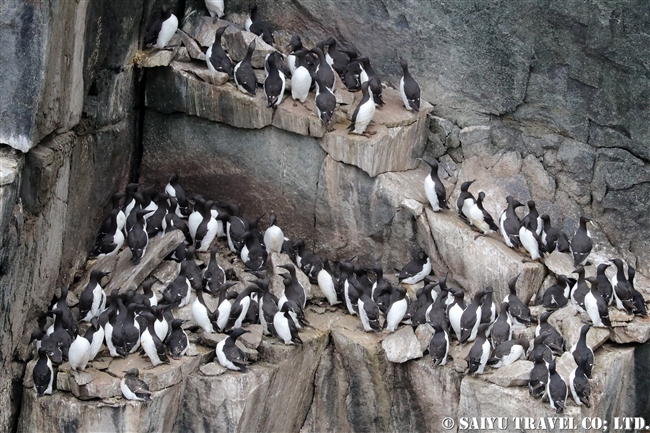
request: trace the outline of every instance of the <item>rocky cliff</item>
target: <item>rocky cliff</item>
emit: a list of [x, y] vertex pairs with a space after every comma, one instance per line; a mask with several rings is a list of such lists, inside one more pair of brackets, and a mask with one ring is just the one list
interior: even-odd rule
[[[571, 271], [560, 259], [541, 264], [521, 264], [521, 257], [490, 238], [477, 239], [452, 215], [432, 215], [420, 187], [425, 172], [415, 158], [427, 155], [441, 160], [441, 176], [453, 198], [461, 181], [475, 178], [489, 198], [486, 206], [495, 216], [506, 204], [498, 201], [509, 194], [532, 199], [565, 231], [572, 234], [582, 213], [595, 217], [597, 251], [622, 257], [650, 277], [648, 233], [650, 112], [645, 104], [650, 88], [646, 29], [650, 23], [644, 3], [565, 2], [560, 5], [536, 0], [516, 4], [452, 2], [408, 4], [371, 0], [355, 4], [299, 1], [259, 2], [261, 14], [273, 23], [281, 46], [296, 32], [312, 43], [331, 35], [368, 55], [387, 83], [398, 84], [398, 54], [406, 57], [430, 107], [417, 116], [396, 112], [395, 90], [386, 89], [388, 106], [378, 112], [373, 138], [351, 138], [338, 129], [327, 134], [310, 109], [285, 103], [273, 113], [257, 98], [242, 97], [231, 84], [207, 80], [201, 62], [189, 63], [191, 51], [182, 41], [143, 70], [134, 65], [147, 21], [164, 2], [136, 1], [128, 8], [102, 0], [90, 2], [8, 2], [0, 13], [0, 59], [6, 67], [2, 85], [0, 140], [0, 361], [6, 368], [0, 376], [1, 430], [12, 431], [17, 425], [20, 402], [34, 399], [21, 385], [29, 355], [27, 343], [37, 315], [62, 283], [72, 283], [84, 263], [110, 195], [131, 180], [163, 183], [171, 170], [182, 174], [190, 191], [239, 202], [249, 216], [276, 209], [280, 223], [292, 236], [305, 238], [316, 252], [337, 258], [359, 254], [364, 261], [381, 261], [385, 267], [398, 268], [420, 245], [433, 257], [436, 273], [451, 270], [454, 280], [470, 293], [492, 283], [500, 296], [505, 295], [504, 276], [520, 271], [526, 284], [525, 300], [533, 300], [556, 274]], [[347, 336], [343, 325], [323, 325], [304, 374], [312, 378], [304, 393], [313, 400], [285, 425], [309, 430], [436, 430], [435, 400], [427, 390], [439, 389], [459, 404], [458, 415], [480, 405], [482, 414], [490, 415], [482, 387], [446, 368], [435, 374], [425, 358], [394, 366], [378, 354], [378, 340], [358, 342]], [[273, 412], [249, 414], [242, 399], [236, 409], [216, 402], [229, 431], [256, 422], [274, 428]], [[204, 51], [210, 39], [201, 39], [201, 22], [212, 28], [201, 0], [186, 0], [182, 26]], [[181, 393], [204, 392], [202, 386], [230, 386], [225, 375], [210, 375], [196, 369], [167, 397], [179, 401]], [[620, 362], [641, 381], [648, 350], [639, 346], [633, 351], [612, 350], [604, 359]], [[227, 2], [225, 18], [242, 25], [248, 1]], [[344, 123], [359, 96], [340, 93], [339, 121]], [[620, 398], [621, 406], [604, 405], [610, 413], [620, 406], [638, 415], [648, 407]], [[183, 426], [195, 428], [191, 398], [180, 410]], [[121, 404], [121, 409], [107, 409], [112, 416], [138, 418], [140, 409]], [[249, 383], [237, 390], [265, 399], [260, 387]], [[23, 414], [22, 425], [43, 416], [33, 407]], [[363, 396], [371, 388], [379, 407], [369, 409]], [[609, 338], [618, 342], [635, 341], [622, 330]], [[258, 379], [275, 391], [275, 372]], [[508, 399], [518, 398], [521, 388], [502, 388]], [[357, 363], [369, 366], [356, 376], [348, 367]]]

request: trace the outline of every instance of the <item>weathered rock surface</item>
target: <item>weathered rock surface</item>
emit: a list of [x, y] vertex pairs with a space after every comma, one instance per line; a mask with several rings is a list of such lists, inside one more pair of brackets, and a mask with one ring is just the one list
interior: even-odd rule
[[382, 347], [389, 362], [402, 363], [411, 359], [415, 359], [419, 358], [423, 355], [419, 340], [418, 340], [411, 326], [405, 326], [385, 337], [382, 342]]
[[[561, 333], [565, 340], [566, 348], [568, 350], [577, 343], [580, 337], [580, 331], [583, 325], [589, 323], [588, 316], [584, 315], [587, 319], [583, 319], [570, 301], [565, 307], [556, 311], [549, 317], [548, 322], [553, 326]], [[610, 330], [603, 328], [591, 327], [587, 335], [587, 344], [595, 350], [607, 341], [610, 336]]]
[[173, 50], [165, 49], [161, 50], [157, 49], [152, 49], [147, 51], [141, 52], [134, 58], [134, 64], [141, 68], [147, 68], [164, 67], [169, 65], [177, 54], [177, 50], [171, 49]]
[[252, 32], [243, 31], [238, 32], [225, 32], [222, 38], [224, 47], [228, 50], [228, 54], [235, 63], [242, 61], [246, 55], [249, 44], [254, 40], [255, 42], [255, 50], [252, 55], [251, 62], [252, 67], [260, 69], [264, 67], [264, 62], [267, 55], [274, 51], [276, 51], [275, 48], [265, 43], [260, 36], [255, 36]]
[[428, 208], [421, 217], [427, 221], [433, 242], [428, 245], [426, 251], [432, 258], [432, 265], [435, 273], [442, 274], [449, 270], [454, 279], [466, 290], [466, 300], [476, 292], [490, 285], [495, 289], [494, 299], [500, 302], [509, 292], [507, 285], [508, 280], [516, 275], [521, 274], [517, 282], [517, 293], [520, 299], [527, 303], [540, 287], [545, 277], [545, 268], [539, 263], [521, 263], [523, 255], [509, 248], [493, 235], [475, 238], [478, 233], [461, 220], [454, 210], [434, 212]]
[[514, 387], [527, 386], [530, 374], [534, 364], [533, 362], [520, 359], [512, 364], [495, 369], [488, 369], [488, 374], [481, 376], [488, 382], [504, 387]]
[[317, 190], [319, 174], [325, 154], [313, 138], [292, 134], [273, 128], [266, 128], [262, 130], [241, 130], [195, 117], [181, 114], [164, 115], [152, 110], [147, 110], [145, 121], [146, 131], [141, 182], [165, 184], [170, 172], [178, 171], [183, 186], [189, 194], [201, 193], [205, 196], [227, 202], [237, 203], [246, 217], [260, 216], [274, 209], [278, 217], [278, 225], [293, 238], [303, 238], [308, 245], [313, 236], [313, 205]]
[[[383, 92], [385, 104], [381, 109], [377, 110], [373, 119], [374, 125], [369, 126], [367, 130], [376, 134], [368, 137], [351, 134], [345, 129], [347, 125], [337, 124], [333, 132], [325, 135], [321, 143], [325, 151], [335, 160], [357, 166], [373, 177], [385, 172], [403, 171], [416, 168], [420, 162], [415, 159], [422, 155], [426, 141], [426, 115], [432, 108], [429, 104], [423, 105], [418, 113], [409, 112], [405, 110], [398, 91], [385, 88]], [[351, 116], [353, 110], [349, 110], [347, 115]]]

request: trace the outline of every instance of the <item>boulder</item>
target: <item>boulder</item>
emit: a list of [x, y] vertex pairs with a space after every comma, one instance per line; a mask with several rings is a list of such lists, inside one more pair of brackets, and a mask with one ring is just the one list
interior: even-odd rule
[[109, 282], [104, 287], [105, 293], [110, 293], [114, 289], [120, 289], [121, 293], [129, 289], [136, 289], [163, 260], [163, 259], [185, 239], [181, 231], [175, 230], [164, 235], [151, 239], [147, 247], [146, 253], [138, 264], [135, 266], [131, 260], [132, 255], [130, 250], [126, 248], [119, 253], [115, 267], [110, 270], [111, 273]]
[[488, 369], [488, 374], [483, 375], [482, 378], [491, 383], [504, 387], [514, 387], [527, 386], [531, 370], [533, 369], [534, 362], [520, 359], [512, 364], [495, 369]]
[[[566, 349], [569, 350], [572, 346], [578, 342], [580, 335], [580, 331], [583, 325], [589, 322], [582, 319], [580, 314], [575, 308], [570, 301], [565, 307], [554, 312], [548, 319], [548, 323], [555, 327], [564, 337]], [[607, 341], [610, 336], [610, 330], [603, 328], [591, 327], [587, 335], [587, 344], [595, 350]]]
[[181, 40], [187, 51], [190, 57], [190, 58], [206, 62], [206, 55], [201, 49], [196, 41], [186, 33], [181, 30], [177, 32], [180, 36]]
[[114, 377], [120, 379], [124, 376], [124, 372], [132, 368], [138, 368], [140, 374], [140, 378], [147, 383], [151, 391], [157, 391], [174, 386], [184, 380], [184, 378], [198, 368], [201, 358], [197, 356], [185, 356], [179, 359], [169, 358], [169, 364], [160, 364], [155, 367], [153, 367], [149, 359], [133, 353], [126, 358], [114, 358], [107, 372]]
[[249, 325], [244, 328], [250, 332], [240, 336], [237, 341], [240, 342], [249, 349], [257, 349], [262, 341], [262, 325]]
[[[228, 26], [224, 34], [232, 34], [237, 33], [243, 30], [242, 27], [225, 20], [214, 18], [207, 16], [195, 16], [187, 17], [184, 21], [182, 30], [195, 40], [203, 47], [206, 48], [213, 45], [215, 38], [216, 30], [221, 27]], [[225, 38], [222, 37], [222, 45], [226, 51], [228, 49], [225, 43]]]
[[182, 71], [190, 73], [207, 83], [218, 86], [225, 84], [230, 78], [229, 74], [217, 71], [213, 72], [208, 69], [205, 63], [193, 62], [187, 62], [173, 61], [170, 65], [171, 68], [176, 71]]
[[620, 344], [631, 343], [646, 343], [650, 338], [650, 317], [642, 317], [638, 316], [629, 322], [612, 322], [612, 328], [609, 337], [612, 341]]
[[[509, 248], [495, 235], [476, 237], [477, 233], [458, 217], [454, 210], [435, 212], [426, 208], [426, 216], [433, 241], [427, 246], [436, 250], [427, 250], [428, 255], [432, 257], [432, 266], [436, 274], [442, 274], [449, 270], [454, 279], [466, 290], [466, 299], [470, 300], [474, 293], [490, 285], [494, 288], [494, 298], [497, 302], [503, 299], [509, 292], [507, 284], [510, 278], [520, 274], [516, 287], [518, 296], [524, 303], [528, 303], [533, 295], [537, 293], [545, 277], [545, 267], [538, 262], [522, 263], [523, 255]], [[433, 260], [438, 257], [440, 261]]]
[[425, 324], [422, 324], [417, 326], [415, 333], [417, 339], [420, 345], [421, 352], [425, 353], [428, 349], [433, 333], [429, 325]]
[[153, 48], [147, 51], [139, 51], [134, 58], [134, 64], [140, 68], [147, 68], [164, 67], [170, 65], [170, 64], [176, 55], [177, 51], [176, 49], [169, 50], [165, 49], [161, 50]]
[[301, 135], [317, 137], [323, 137], [327, 131], [327, 127], [318, 117], [314, 99], [308, 98], [303, 105], [300, 103], [294, 106], [290, 93], [286, 93], [285, 98], [281, 104], [276, 108], [272, 124], [277, 128], [296, 133]]
[[423, 351], [421, 348], [420, 343], [411, 326], [405, 326], [386, 336], [382, 342], [382, 347], [389, 362], [402, 363], [412, 359], [416, 359], [423, 356]]

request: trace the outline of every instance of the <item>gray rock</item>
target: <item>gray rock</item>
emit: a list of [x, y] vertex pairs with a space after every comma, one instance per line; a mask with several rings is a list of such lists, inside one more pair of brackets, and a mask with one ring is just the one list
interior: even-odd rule
[[165, 49], [161, 50], [155, 48], [147, 51], [141, 52], [135, 57], [134, 62], [135, 65], [141, 68], [152, 68], [164, 66], [168, 66], [172, 61], [176, 54], [176, 49], [169, 50]]
[[238, 341], [241, 341], [247, 348], [252, 349], [257, 349], [262, 341], [262, 325], [249, 325], [244, 328], [251, 332], [244, 334], [238, 338]]
[[425, 324], [420, 324], [422, 325], [418, 325], [415, 331], [416, 338], [417, 338], [420, 345], [420, 348], [423, 353], [428, 350], [428, 349], [433, 333], [429, 325]]
[[227, 47], [228, 53], [234, 63], [242, 61], [246, 54], [249, 44], [255, 39], [255, 50], [252, 55], [251, 64], [253, 68], [261, 69], [264, 68], [264, 62], [267, 55], [277, 50], [275, 48], [265, 43], [260, 36], [256, 36], [252, 33], [244, 31], [228, 33], [227, 31], [222, 37], [223, 43]]
[[230, 78], [227, 73], [219, 72], [218, 71], [214, 72], [210, 71], [204, 63], [200, 64], [196, 62], [185, 63], [173, 61], [170, 65], [173, 70], [178, 71], [190, 72], [197, 77], [207, 83], [219, 86], [225, 84]]
[[613, 341], [620, 344], [631, 343], [644, 343], [650, 340], [650, 318], [646, 317], [636, 317], [630, 322], [625, 323], [617, 322], [613, 322], [611, 331], [608, 337]]
[[412, 170], [404, 172], [382, 174], [373, 179], [361, 170], [355, 167], [337, 162], [327, 156], [322, 167], [319, 182], [315, 209], [317, 241], [314, 249], [317, 253], [338, 258], [357, 256], [362, 263], [372, 263], [381, 262], [385, 269], [398, 269], [411, 259], [411, 251], [415, 252], [419, 250], [415, 237], [412, 214], [401, 206], [405, 199], [412, 199], [422, 203], [426, 202], [422, 185], [426, 172], [422, 170]]
[[186, 47], [179, 47], [176, 52], [175, 57], [171, 60], [174, 61], [188, 63], [192, 61], [191, 57], [190, 56]]
[[33, 390], [23, 393], [22, 402], [22, 410], [17, 429], [18, 432], [45, 431], [55, 425], [57, 429], [62, 431], [69, 428], [78, 429], [82, 431], [99, 431], [113, 433], [135, 429], [139, 431], [162, 431], [174, 425], [178, 415], [183, 395], [183, 386], [177, 386], [161, 391], [152, 393], [152, 402], [148, 404], [137, 402], [129, 401], [121, 397], [121, 392], [119, 388], [119, 378], [110, 378], [117, 383], [118, 397], [107, 398], [101, 401], [84, 401], [67, 392], [56, 392], [47, 397], [47, 404], [43, 404], [43, 400], [37, 398]]
[[202, 374], [206, 376], [218, 376], [223, 374], [227, 372], [228, 370], [217, 362], [212, 362], [201, 366], [199, 369]]
[[504, 387], [512, 387], [527, 386], [530, 374], [534, 364], [533, 362], [520, 359], [512, 364], [494, 370], [490, 370], [489, 373], [482, 376], [488, 382]]
[[196, 41], [190, 36], [186, 33], [181, 30], [178, 33], [184, 46], [185, 46], [190, 57], [190, 58], [206, 62], [206, 55], [201, 49]]
[[418, 340], [411, 326], [405, 326], [385, 337], [382, 343], [382, 347], [386, 354], [387, 359], [391, 362], [402, 363], [412, 359], [416, 359], [423, 356], [423, 351]]
[[151, 391], [157, 391], [174, 386], [183, 381], [186, 376], [198, 368], [201, 358], [196, 356], [193, 357], [187, 356], [177, 359], [170, 358], [169, 364], [159, 364], [154, 368], [148, 358], [133, 354], [125, 358], [116, 358], [112, 361], [108, 371], [109, 374], [120, 379], [124, 376], [124, 372], [132, 368], [138, 368], [140, 375], [139, 377], [147, 383]]
[[92, 374], [92, 379], [87, 383], [79, 384], [74, 376], [74, 373], [71, 372], [69, 377], [68, 384], [70, 391], [74, 396], [81, 400], [90, 400], [98, 398], [105, 399], [103, 398], [117, 397], [121, 396], [120, 379], [101, 371], [94, 371]]
[[[257, 131], [240, 130], [192, 116], [177, 114], [170, 117], [148, 109], [145, 118], [146, 142], [144, 149], [141, 182], [166, 184], [170, 172], [178, 170], [180, 160], [184, 168], [180, 174], [183, 187], [191, 194], [201, 193], [206, 197], [216, 197], [225, 202], [237, 203], [246, 217], [259, 216], [274, 209], [278, 217], [278, 225], [294, 239], [303, 238], [308, 246], [314, 235], [313, 205], [319, 183], [319, 174], [325, 154], [313, 138], [305, 137], [270, 128]], [[265, 143], [265, 146], [250, 146], [250, 143]], [[181, 148], [176, 144], [181, 141], [186, 144]], [[288, 173], [284, 177], [278, 173]]]
[[[277, 128], [296, 133], [301, 135], [317, 137], [323, 137], [327, 131], [327, 127], [323, 123], [318, 116], [314, 99], [308, 98], [304, 104], [298, 104], [294, 106], [289, 93], [287, 93], [284, 100], [275, 110], [272, 124]], [[291, 90], [284, 89], [288, 92]]]
[[218, 122], [222, 122], [240, 128], [260, 129], [272, 123], [273, 111], [267, 107], [263, 92], [258, 91], [256, 96], [252, 97], [239, 91], [234, 84], [227, 84], [216, 87], [195, 78], [193, 74], [168, 68], [157, 68], [148, 75], [145, 103], [148, 108], [152, 108], [159, 112], [168, 114], [180, 112]]
[[[545, 277], [545, 268], [539, 263], [521, 263], [523, 255], [507, 247], [501, 240], [496, 240], [495, 235], [485, 236], [475, 239], [476, 233], [458, 217], [455, 211], [444, 211], [435, 213], [427, 208], [426, 215], [433, 241], [428, 247], [436, 250], [426, 250], [432, 258], [432, 265], [435, 273], [442, 274], [449, 270], [455, 279], [466, 291], [466, 299], [470, 299], [473, 294], [489, 285], [493, 286], [495, 294], [494, 299], [501, 300], [510, 292], [506, 284], [510, 278], [520, 274], [517, 284], [517, 295], [523, 302], [528, 303], [533, 295], [538, 292]], [[465, 271], [472, 268], [472, 272]]]
[[107, 294], [113, 290], [119, 288], [122, 293], [130, 288], [136, 289], [163, 260], [167, 255], [181, 243], [184, 239], [183, 233], [177, 229], [164, 235], [151, 239], [147, 247], [146, 253], [142, 258], [139, 264], [134, 265], [131, 259], [131, 252], [128, 248], [119, 253], [117, 262], [115, 266], [111, 271], [110, 279], [104, 288]]
[[529, 155], [523, 160], [522, 170], [530, 189], [532, 198], [537, 201], [553, 201], [555, 194], [555, 179], [547, 172], [545, 170], [541, 162], [533, 155]]
[[[564, 307], [554, 312], [548, 319], [548, 323], [555, 327], [564, 337], [566, 349], [569, 350], [572, 346], [578, 342], [580, 335], [580, 331], [583, 325], [591, 321], [581, 319], [580, 315], [571, 302]], [[587, 344], [595, 350], [607, 341], [610, 337], [610, 331], [605, 328], [601, 328], [591, 327], [587, 335]]]
[[216, 348], [217, 344], [227, 338], [227, 334], [215, 333], [206, 333], [204, 332], [199, 335], [199, 342], [203, 345], [212, 348]]
[[[368, 131], [375, 131], [375, 135], [368, 137], [348, 133], [345, 128], [347, 125], [336, 124], [332, 132], [326, 134], [321, 142], [323, 148], [334, 160], [357, 166], [373, 177], [388, 171], [402, 171], [415, 168], [420, 163], [415, 159], [422, 155], [426, 142], [426, 115], [430, 110], [430, 106], [424, 106], [419, 113], [412, 114], [405, 110], [397, 91], [386, 89], [383, 93], [385, 104], [381, 110], [377, 110], [373, 120], [375, 126], [369, 126]], [[347, 115], [352, 116], [350, 110]]]
[[[242, 30], [242, 27], [225, 20], [214, 18], [207, 16], [192, 16], [184, 20], [183, 29], [181, 29], [199, 43], [202, 47], [206, 48], [212, 46], [214, 42], [217, 29], [224, 26], [228, 26], [224, 34], [230, 34], [237, 33]], [[228, 50], [223, 37], [222, 40], [222, 44], [225, 50]]]

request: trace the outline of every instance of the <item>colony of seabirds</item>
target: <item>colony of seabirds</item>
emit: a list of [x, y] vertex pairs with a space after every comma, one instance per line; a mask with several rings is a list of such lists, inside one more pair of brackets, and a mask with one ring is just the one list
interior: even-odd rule
[[[247, 331], [243, 325], [261, 323], [264, 335], [275, 337], [285, 344], [302, 344], [299, 331], [309, 324], [304, 315], [307, 295], [296, 274], [298, 268], [319, 288], [332, 306], [339, 304], [350, 314], [358, 316], [365, 332], [393, 332], [402, 324], [415, 327], [426, 323], [433, 333], [428, 349], [434, 365], [446, 365], [452, 338], [472, 346], [467, 357], [468, 373], [482, 374], [488, 365], [498, 369], [526, 357], [534, 362], [529, 381], [530, 394], [537, 399], [546, 395], [552, 408], [562, 413], [570, 390], [576, 404], [590, 406], [590, 380], [595, 361], [593, 351], [585, 341], [590, 326], [610, 327], [608, 305], [633, 314], [646, 316], [644, 297], [634, 288], [634, 269], [618, 259], [611, 259], [617, 271], [610, 279], [605, 273], [610, 263], [598, 264], [596, 276], [584, 276], [592, 242], [584, 215], [572, 239], [552, 225], [548, 215], [539, 215], [533, 201], [527, 202], [528, 214], [521, 220], [514, 210], [524, 205], [511, 196], [506, 197], [507, 206], [496, 222], [483, 206], [484, 192], [475, 197], [469, 190], [473, 181], [463, 183], [455, 207], [458, 216], [483, 236], [498, 231], [508, 247], [527, 252], [534, 261], [556, 250], [572, 254], [577, 279], [563, 275], [543, 293], [542, 304], [548, 310], [539, 317], [532, 348], [523, 334], [513, 340], [513, 332], [532, 323], [531, 311], [516, 295], [517, 275], [508, 280], [510, 291], [498, 307], [491, 286], [477, 292], [468, 305], [461, 289], [447, 285], [447, 275], [433, 280], [430, 260], [422, 250], [401, 270], [397, 287], [384, 278], [381, 265], [363, 266], [354, 258], [339, 260], [337, 265], [306, 250], [303, 240], [290, 241], [278, 225], [274, 212], [265, 231], [259, 225], [261, 218], [245, 219], [234, 205], [187, 195], [173, 173], [163, 192], [129, 183], [124, 194], [113, 194], [111, 214], [103, 221], [93, 255], [97, 257], [117, 254], [126, 242], [135, 265], [145, 256], [150, 239], [180, 229], [186, 238], [166, 259], [178, 261], [178, 275], [158, 297], [152, 290], [154, 278], [142, 283], [143, 293], [114, 289], [107, 298], [100, 282], [108, 273], [94, 269], [79, 299], [76, 318], [66, 302], [68, 287], [63, 287], [39, 322], [40, 327], [32, 335], [39, 355], [33, 371], [34, 389], [39, 396], [53, 393], [54, 365], [67, 360], [73, 370], [83, 370], [105, 345], [112, 357], [124, 357], [139, 351], [155, 366], [185, 355], [190, 344], [181, 319], [174, 318], [173, 311], [190, 303], [192, 290], [197, 293], [191, 307], [194, 320], [204, 332], [230, 335], [216, 345], [216, 358], [224, 368], [245, 372], [249, 361], [234, 342]], [[366, 58], [359, 58], [354, 51], [340, 53], [333, 38], [308, 51], [293, 37], [288, 64], [292, 78], [292, 98], [304, 102], [314, 79], [319, 117], [328, 124], [335, 104], [332, 91], [337, 74], [349, 89], [362, 89], [363, 97], [352, 118], [351, 132], [363, 133], [381, 99], [381, 87]], [[592, 322], [583, 326], [578, 343], [569, 349], [577, 365], [567, 379], [556, 371], [556, 360], [566, 349], [562, 335], [547, 321], [550, 315], [570, 302]], [[221, 27], [207, 56], [209, 68], [230, 73], [241, 90], [254, 95], [256, 83], [250, 64], [254, 42], [250, 45], [246, 58], [234, 67], [220, 45]], [[240, 292], [234, 291], [216, 257], [219, 248], [216, 238], [226, 238], [228, 247], [257, 279]], [[278, 52], [266, 58], [267, 83], [263, 86], [271, 108], [282, 102], [285, 64]], [[437, 161], [424, 161], [432, 168], [423, 185], [433, 211], [449, 210], [445, 188], [438, 176]], [[148, 29], [146, 42], [163, 49], [179, 23], [169, 10]], [[269, 289], [268, 257], [272, 253], [288, 254], [293, 264], [282, 265], [284, 290], [278, 299]], [[120, 387], [126, 399], [147, 401], [151, 394], [136, 368], [126, 371]], [[409, 74], [404, 60], [400, 89], [406, 110], [419, 109], [419, 88]], [[272, 44], [272, 31], [253, 9], [245, 27]], [[210, 251], [208, 266], [202, 271], [194, 260], [194, 253]], [[223, 2], [205, 0], [211, 15], [223, 14]], [[401, 283], [412, 285], [425, 281], [412, 301]], [[213, 312], [204, 300], [206, 296], [218, 297], [218, 306]], [[46, 316], [54, 316], [54, 323], [45, 330]], [[90, 323], [82, 336], [81, 321]]]

